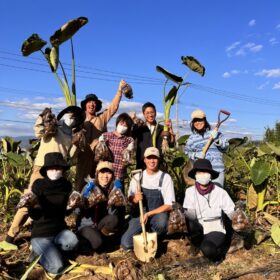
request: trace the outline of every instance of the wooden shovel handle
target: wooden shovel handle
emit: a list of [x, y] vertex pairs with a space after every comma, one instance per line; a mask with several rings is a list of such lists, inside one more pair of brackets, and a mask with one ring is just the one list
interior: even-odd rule
[[[142, 232], [144, 240], [144, 245], [146, 248], [147, 244], [147, 235], [144, 222], [143, 221], [144, 216], [143, 203], [142, 199], [140, 199], [139, 202], [140, 217], [140, 221], [142, 229]], [[134, 179], [137, 181], [137, 192], [141, 192], [140, 178], [139, 180]]]

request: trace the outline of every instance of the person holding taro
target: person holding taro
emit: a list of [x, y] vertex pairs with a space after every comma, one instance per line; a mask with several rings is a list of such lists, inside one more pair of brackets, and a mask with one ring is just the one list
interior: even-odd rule
[[120, 225], [123, 223], [124, 219], [126, 200], [121, 190], [121, 186], [118, 181], [114, 183], [114, 171], [112, 163], [107, 161], [100, 161], [98, 165], [97, 164], [95, 179], [88, 182], [83, 189], [81, 194], [82, 196], [83, 202], [78, 212], [77, 223], [78, 234], [90, 242], [91, 248], [95, 251], [102, 251], [105, 240], [116, 233], [120, 230]]

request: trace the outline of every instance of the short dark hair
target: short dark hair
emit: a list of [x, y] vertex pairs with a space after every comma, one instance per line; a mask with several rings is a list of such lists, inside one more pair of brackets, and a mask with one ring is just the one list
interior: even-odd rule
[[203, 135], [206, 131], [211, 130], [211, 127], [209, 123], [206, 118], [205, 116], [203, 119], [205, 123], [205, 125], [203, 129], [201, 130], [203, 131], [199, 131], [194, 127], [194, 123], [192, 120], [190, 123], [190, 127], [192, 132], [195, 132], [199, 134]]
[[130, 116], [126, 113], [123, 113], [119, 115], [116, 120], [116, 127], [121, 121], [125, 122], [128, 128], [127, 133], [126, 131], [125, 135], [129, 135], [131, 131], [133, 125], [133, 121]]
[[156, 108], [154, 104], [150, 102], [146, 102], [142, 107], [142, 111], [144, 114], [144, 112], [148, 107], [152, 107], [156, 112]]

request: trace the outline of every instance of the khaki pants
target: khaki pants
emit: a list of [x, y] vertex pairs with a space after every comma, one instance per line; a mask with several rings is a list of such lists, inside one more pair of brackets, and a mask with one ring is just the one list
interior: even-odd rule
[[[27, 225], [28, 213], [28, 208], [24, 207], [19, 209], [18, 210], [15, 215], [12, 223], [10, 227], [8, 232], [8, 236], [13, 237], [14, 237], [19, 233], [20, 229], [21, 226], [26, 222]], [[40, 166], [34, 166], [33, 169], [30, 179], [28, 189], [24, 190], [24, 193], [31, 191], [32, 186], [35, 180], [40, 179], [38, 178], [43, 178], [39, 172], [40, 170]], [[31, 218], [30, 221], [31, 223]]]

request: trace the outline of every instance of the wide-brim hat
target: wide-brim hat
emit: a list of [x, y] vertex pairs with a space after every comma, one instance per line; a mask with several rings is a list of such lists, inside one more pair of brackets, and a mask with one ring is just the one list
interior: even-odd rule
[[188, 176], [194, 179], [195, 179], [195, 175], [197, 171], [207, 172], [211, 174], [211, 179], [215, 179], [219, 176], [219, 172], [213, 170], [212, 165], [210, 161], [206, 159], [197, 159], [194, 163], [194, 165], [192, 169], [188, 172]]
[[80, 125], [84, 122], [85, 118], [85, 114], [83, 109], [77, 106], [71, 105], [62, 110], [57, 116], [57, 120], [60, 120], [63, 116], [64, 114], [69, 113], [73, 113], [75, 115], [77, 123], [76, 122], [75, 126], [79, 126]]
[[85, 110], [86, 104], [89, 101], [94, 101], [96, 104], [96, 112], [100, 111], [102, 107], [102, 100], [101, 102], [95, 94], [88, 94], [82, 102], [81, 100], [81, 107], [84, 111]]
[[51, 152], [53, 153], [49, 153], [45, 154], [44, 160], [44, 164], [40, 169], [40, 173], [44, 178], [46, 175], [46, 170], [51, 167], [60, 167], [65, 171], [69, 169], [70, 167], [64, 159], [61, 153], [57, 152]]

